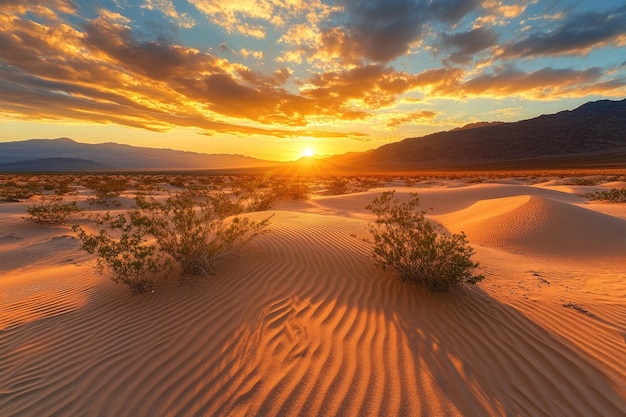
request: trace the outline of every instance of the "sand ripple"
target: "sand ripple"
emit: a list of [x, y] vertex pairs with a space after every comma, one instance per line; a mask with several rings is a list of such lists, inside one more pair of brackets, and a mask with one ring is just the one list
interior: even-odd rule
[[[621, 416], [626, 408], [624, 368], [613, 362], [614, 373], [607, 373], [597, 356], [600, 346], [592, 340], [577, 344], [537, 323], [525, 301], [516, 302], [515, 294], [498, 299], [491, 295], [498, 284], [497, 264], [487, 261], [485, 267], [490, 273], [484, 288], [458, 289], [449, 294], [428, 293], [376, 269], [367, 257], [366, 222], [342, 217], [294, 212], [276, 212], [270, 233], [253, 242], [245, 258], [226, 262], [215, 276], [182, 286], [165, 282], [156, 293], [132, 297], [127, 289], [94, 277], [88, 265], [69, 265], [57, 275], [57, 289], [33, 289], [29, 297], [13, 297], [0, 311], [5, 321], [29, 305], [48, 306], [28, 320], [14, 320], [0, 332], [0, 409], [3, 416], [81, 415], [90, 416], [290, 416], [294, 415], [397, 416]], [[450, 224], [471, 228], [473, 238], [500, 245], [525, 244], [543, 233], [569, 225], [569, 215], [589, 221], [594, 228], [607, 221], [611, 229], [623, 226], [568, 207], [565, 211], [559, 202], [523, 196], [472, 206], [445, 219]], [[513, 216], [528, 214], [529, 234], [495, 234], [501, 228], [514, 226]], [[591, 320], [569, 309], [549, 305], [542, 307], [556, 320]], [[605, 326], [618, 329], [625, 325], [618, 306], [601, 309]], [[617, 358], [625, 347], [616, 342], [606, 348]], [[586, 327], [573, 325], [569, 330], [576, 341], [585, 339], [576, 333]], [[1, 291], [13, 291], [18, 286], [2, 280]], [[82, 303], [68, 301], [78, 292], [85, 298]], [[492, 218], [478, 215], [492, 209]], [[490, 230], [483, 236], [473, 231]]]

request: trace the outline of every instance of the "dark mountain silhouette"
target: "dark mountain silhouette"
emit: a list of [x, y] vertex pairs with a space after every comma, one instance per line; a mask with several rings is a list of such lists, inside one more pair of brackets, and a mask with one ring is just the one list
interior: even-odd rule
[[[0, 143], [0, 171], [71, 171], [136, 170], [202, 170], [261, 167], [275, 165], [276, 163], [239, 155], [223, 154], [207, 154], [164, 149], [145, 148], [113, 143], [91, 144], [80, 143], [68, 138], [56, 139], [32, 139], [23, 141]], [[64, 162], [68, 164], [67, 169], [63, 169]], [[37, 168], [40, 163], [42, 168]]]
[[602, 100], [587, 103], [575, 109], [512, 123], [496, 123], [468, 125], [464, 128], [431, 134], [423, 137], [406, 139], [399, 142], [385, 145], [368, 152], [334, 157], [329, 160], [337, 167], [357, 167], [362, 171], [414, 170], [426, 169], [490, 169], [579, 168], [626, 167], [626, 99], [619, 101]]

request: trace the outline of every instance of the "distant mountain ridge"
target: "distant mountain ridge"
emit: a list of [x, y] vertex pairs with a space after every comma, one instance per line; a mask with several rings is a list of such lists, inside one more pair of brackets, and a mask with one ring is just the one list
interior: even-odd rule
[[[602, 100], [584, 104], [578, 108], [516, 122], [481, 122], [450, 130], [388, 144], [367, 152], [356, 152], [319, 159], [312, 166], [316, 166], [319, 174], [328, 175], [331, 171], [340, 173], [363, 172], [475, 169], [513, 169], [626, 168], [626, 99], [620, 101]], [[268, 168], [275, 167], [280, 171], [284, 169], [300, 172], [302, 162], [282, 163], [257, 159], [241, 155], [223, 154], [206, 154], [182, 151], [131, 146], [114, 143], [89, 144], [76, 142], [69, 138], [33, 139], [23, 141], [0, 143], [0, 172], [154, 171], [159, 170], [170, 171]]]
[[75, 158], [43, 158], [41, 159], [36, 159], [0, 164], [0, 172], [81, 172], [106, 171], [109, 167], [90, 160]]
[[261, 160], [241, 155], [225, 154], [207, 154], [167, 149], [158, 149], [113, 143], [89, 144], [77, 142], [69, 138], [58, 138], [56, 139], [34, 139], [12, 142], [0, 143], [0, 172], [42, 172], [140, 170], [195, 170], [263, 167], [276, 165], [276, 162]]
[[[604, 100], [587, 103], [575, 109], [511, 123], [480, 123], [445, 132], [440, 132], [417, 138], [411, 138], [385, 145], [368, 152], [357, 154], [348, 154], [331, 158], [332, 164], [342, 167], [358, 167], [362, 170], [374, 170], [379, 171], [433, 169], [474, 167], [483, 166], [495, 169], [499, 166], [514, 166], [518, 168], [549, 168], [551, 164], [576, 167], [585, 167], [585, 153], [593, 154], [593, 167], [626, 167], [626, 99], [619, 101]], [[603, 153], [607, 154], [606, 163], [602, 163]]]

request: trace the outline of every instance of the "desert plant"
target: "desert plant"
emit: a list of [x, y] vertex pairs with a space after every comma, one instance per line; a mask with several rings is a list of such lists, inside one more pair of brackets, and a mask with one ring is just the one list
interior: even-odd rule
[[42, 195], [38, 202], [28, 207], [26, 211], [29, 215], [25, 219], [38, 223], [49, 224], [64, 224], [75, 215], [83, 211], [78, 205], [76, 201], [68, 202], [63, 202], [63, 197], [59, 195]]
[[271, 184], [273, 192], [276, 198], [280, 199], [301, 200], [305, 200], [309, 198], [310, 189], [308, 185], [302, 182], [296, 181], [294, 179], [284, 178], [275, 178]]
[[237, 254], [242, 248], [267, 227], [271, 216], [259, 221], [253, 221], [240, 215], [242, 211], [236, 202], [232, 202], [227, 195], [221, 194], [198, 201], [185, 193], [169, 197], [165, 202], [139, 197], [136, 201], [150, 233], [155, 237], [160, 250], [166, 253], [179, 264], [184, 275], [212, 274], [217, 263], [226, 258]]
[[145, 218], [136, 210], [131, 210], [128, 215], [120, 214], [112, 217], [109, 213], [96, 220], [98, 224], [103, 227], [96, 233], [89, 233], [78, 225], [74, 225], [72, 228], [82, 242], [82, 249], [91, 254], [97, 255], [97, 262], [96, 266], [99, 273], [109, 270], [111, 274], [111, 279], [116, 283], [120, 282], [128, 286], [133, 293], [137, 294], [152, 291], [159, 274], [168, 270], [171, 263], [170, 259], [163, 256], [156, 243], [150, 243], [148, 239], [148, 226], [145, 222]]
[[595, 200], [611, 202], [620, 203], [626, 203], [626, 188], [613, 188], [613, 189], [602, 191], [598, 191], [593, 193], [589, 193], [585, 195], [589, 200]]
[[479, 265], [471, 260], [474, 250], [468, 243], [465, 234], [442, 234], [440, 226], [435, 226], [425, 218], [426, 211], [419, 211], [419, 198], [417, 193], [413, 193], [408, 201], [402, 202], [394, 196], [394, 191], [389, 191], [374, 199], [366, 208], [376, 216], [376, 220], [368, 226], [373, 239], [373, 256], [377, 265], [384, 270], [388, 267], [395, 269], [401, 279], [415, 282], [432, 290], [446, 291], [455, 284], [475, 284], [485, 278], [481, 275], [473, 275], [473, 271]]
[[83, 185], [88, 188], [92, 189], [94, 191], [95, 197], [89, 201], [94, 204], [105, 204], [118, 196], [129, 187], [129, 180], [125, 177], [101, 176], [91, 176], [83, 179]]
[[350, 183], [347, 177], [333, 177], [328, 183], [328, 193], [332, 195], [341, 195], [346, 194], [350, 192]]

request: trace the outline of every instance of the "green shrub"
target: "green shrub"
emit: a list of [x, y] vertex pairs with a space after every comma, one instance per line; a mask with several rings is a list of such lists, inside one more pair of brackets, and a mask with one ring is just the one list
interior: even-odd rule
[[108, 213], [96, 221], [102, 228], [96, 233], [88, 233], [78, 225], [74, 225], [72, 228], [82, 242], [82, 249], [91, 254], [97, 255], [97, 269], [99, 273], [103, 273], [105, 269], [110, 271], [112, 282], [126, 284], [133, 293], [137, 294], [153, 291], [159, 273], [164, 273], [170, 268], [171, 260], [163, 255], [155, 243], [149, 243], [148, 227], [143, 216], [136, 210], [131, 210], [128, 215], [120, 214], [114, 217]]
[[75, 215], [83, 211], [78, 205], [76, 201], [64, 203], [63, 201], [63, 197], [59, 195], [42, 195], [38, 203], [29, 206], [26, 211], [28, 214], [27, 220], [33, 221], [37, 223], [48, 224], [64, 224]]
[[233, 201], [223, 194], [199, 200], [189, 193], [173, 195], [163, 202], [140, 195], [136, 199], [136, 207], [126, 213], [113, 217], [108, 213], [96, 221], [101, 227], [97, 233], [89, 233], [77, 224], [72, 227], [83, 244], [81, 248], [98, 257], [97, 266], [99, 273], [110, 269], [112, 281], [125, 283], [135, 293], [151, 291], [158, 275], [167, 272], [174, 261], [180, 266], [183, 274], [182, 279], [189, 275], [208, 275], [213, 273], [216, 265], [225, 258], [237, 255], [242, 248], [267, 227], [271, 216], [259, 221], [253, 221], [240, 215], [243, 210], [237, 200]]
[[436, 226], [425, 219], [425, 211], [419, 211], [419, 196], [414, 192], [408, 202], [400, 202], [394, 195], [394, 191], [385, 192], [366, 207], [376, 216], [375, 222], [369, 226], [373, 241], [373, 256], [377, 265], [384, 270], [388, 267], [395, 269], [401, 279], [415, 282], [432, 290], [446, 291], [455, 284], [475, 284], [485, 278], [481, 275], [472, 275], [473, 270], [479, 266], [471, 260], [474, 250], [469, 244], [464, 233], [448, 235], [440, 233], [441, 226]]
[[267, 227], [271, 216], [259, 221], [253, 221], [240, 215], [243, 210], [237, 201], [232, 202], [226, 194], [222, 193], [196, 202], [190, 195], [182, 194], [169, 197], [164, 203], [152, 199], [148, 200], [141, 198], [137, 198], [137, 204], [150, 233], [155, 237], [160, 250], [166, 253], [180, 265], [184, 275], [212, 274], [216, 265], [223, 259], [236, 255], [242, 248]]

